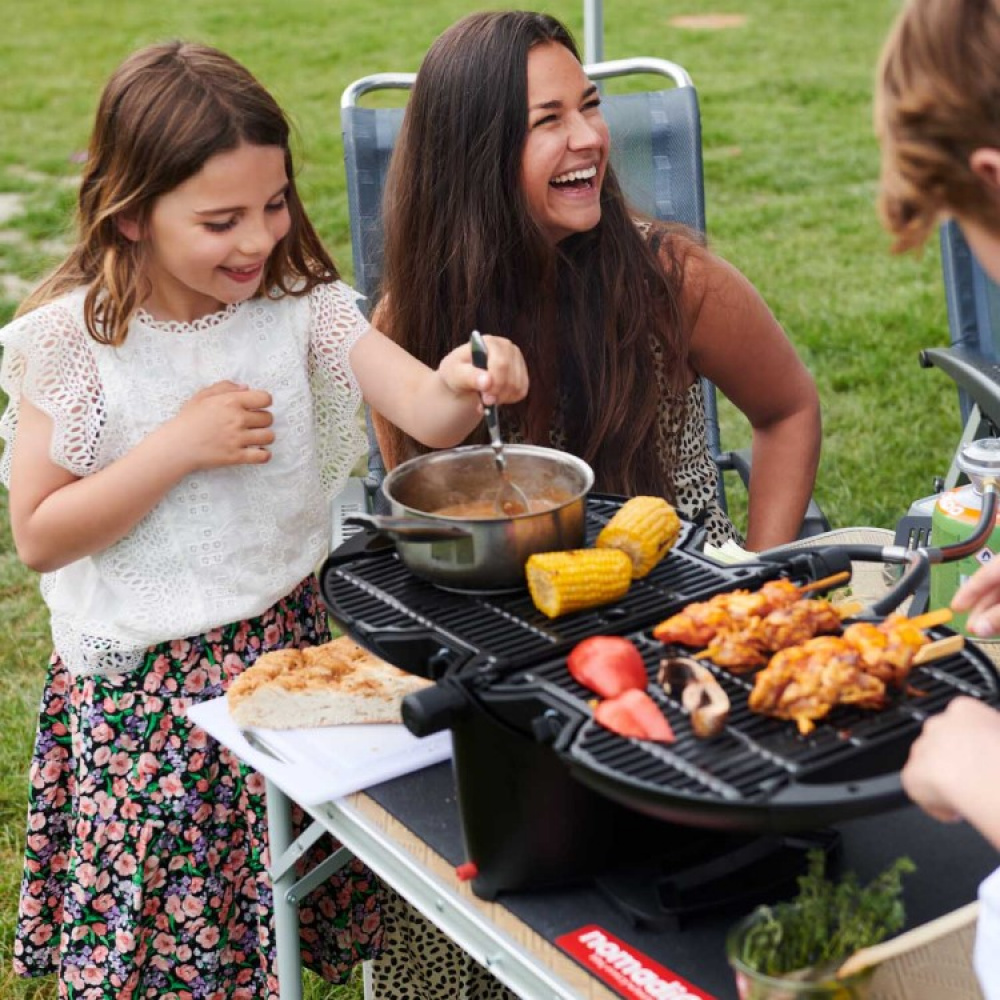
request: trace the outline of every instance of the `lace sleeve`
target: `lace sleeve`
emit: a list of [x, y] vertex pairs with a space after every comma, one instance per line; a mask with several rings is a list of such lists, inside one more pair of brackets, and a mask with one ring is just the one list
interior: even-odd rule
[[366, 439], [363, 432], [362, 399], [360, 388], [349, 363], [349, 351], [368, 328], [368, 322], [358, 308], [358, 295], [344, 282], [317, 286], [310, 294], [311, 322], [309, 361], [322, 487], [332, 497], [340, 488], [366, 450]]
[[98, 461], [99, 439], [105, 412], [105, 398], [95, 358], [87, 342], [87, 335], [69, 302], [59, 299], [27, 314], [0, 331], [3, 356], [0, 372], [0, 386], [8, 397], [8, 405], [0, 421], [0, 436], [6, 443], [0, 465], [0, 482], [9, 487], [11, 456], [16, 433], [21, 399], [26, 398], [51, 418], [53, 429], [49, 458], [56, 464], [81, 477], [94, 471]]

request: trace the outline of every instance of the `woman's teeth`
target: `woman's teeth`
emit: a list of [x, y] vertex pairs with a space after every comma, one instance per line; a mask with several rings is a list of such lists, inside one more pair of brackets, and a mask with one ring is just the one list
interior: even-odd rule
[[597, 170], [595, 165], [587, 168], [568, 172], [554, 177], [550, 183], [555, 184], [565, 184], [575, 182], [588, 181], [596, 176]]

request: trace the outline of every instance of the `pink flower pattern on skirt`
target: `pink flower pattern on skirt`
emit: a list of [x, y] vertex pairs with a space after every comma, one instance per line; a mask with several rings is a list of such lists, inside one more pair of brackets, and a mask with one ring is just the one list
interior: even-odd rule
[[[185, 718], [189, 705], [223, 695], [232, 679], [267, 650], [326, 642], [330, 633], [313, 578], [257, 618], [151, 648], [138, 672], [73, 679], [56, 654], [50, 661], [30, 777], [26, 855], [14, 956], [15, 971], [26, 977], [59, 972], [59, 996], [91, 1000], [278, 1000], [263, 778]], [[353, 965], [378, 953], [382, 932], [374, 876], [356, 859], [311, 894], [300, 908], [304, 960], [330, 982], [343, 982]], [[337, 846], [327, 835], [302, 863], [305, 871]]]

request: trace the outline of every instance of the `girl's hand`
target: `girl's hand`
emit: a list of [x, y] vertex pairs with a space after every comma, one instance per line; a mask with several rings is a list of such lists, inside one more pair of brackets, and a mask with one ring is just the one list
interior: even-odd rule
[[242, 464], [261, 464], [270, 460], [270, 446], [276, 437], [271, 429], [273, 417], [268, 408], [272, 403], [271, 395], [263, 390], [254, 390], [231, 381], [220, 381], [198, 392], [182, 406], [179, 414], [170, 423], [171, 430], [177, 433], [181, 447], [188, 458], [192, 471]]
[[438, 367], [438, 374], [453, 393], [475, 392], [481, 394], [486, 405], [517, 402], [524, 398], [528, 391], [529, 381], [525, 360], [519, 348], [508, 339], [487, 334], [484, 338], [487, 347], [488, 368], [485, 372], [473, 366], [470, 346], [466, 343], [446, 355]]
[[976, 571], [958, 590], [951, 603], [952, 609], [957, 612], [968, 612], [968, 630], [979, 637], [991, 637], [1000, 633], [1000, 559], [991, 561]]

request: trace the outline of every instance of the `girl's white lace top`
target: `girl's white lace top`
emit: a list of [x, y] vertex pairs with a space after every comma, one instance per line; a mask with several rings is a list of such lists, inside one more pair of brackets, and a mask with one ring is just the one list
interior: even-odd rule
[[96, 473], [121, 457], [158, 426], [171, 419], [196, 392], [223, 379], [271, 393], [275, 438], [269, 463], [212, 469], [186, 477], [128, 534], [110, 548], [42, 576], [42, 593], [50, 608], [54, 646], [73, 674], [121, 672], [137, 667], [149, 645], [204, 633], [212, 628], [259, 615], [311, 573], [329, 549], [329, 503], [366, 447], [358, 418], [362, 394], [348, 362], [349, 351], [368, 328], [352, 290], [341, 282], [319, 286], [307, 296], [249, 300], [190, 324], [157, 322], [140, 313], [121, 347], [99, 345], [86, 333], [81, 289], [26, 314], [0, 332], [3, 349], [0, 383], [10, 402], [0, 422], [0, 435], [9, 443], [0, 462], [0, 480], [9, 487], [11, 454], [21, 398], [27, 398], [53, 420], [50, 460], [79, 477]]

